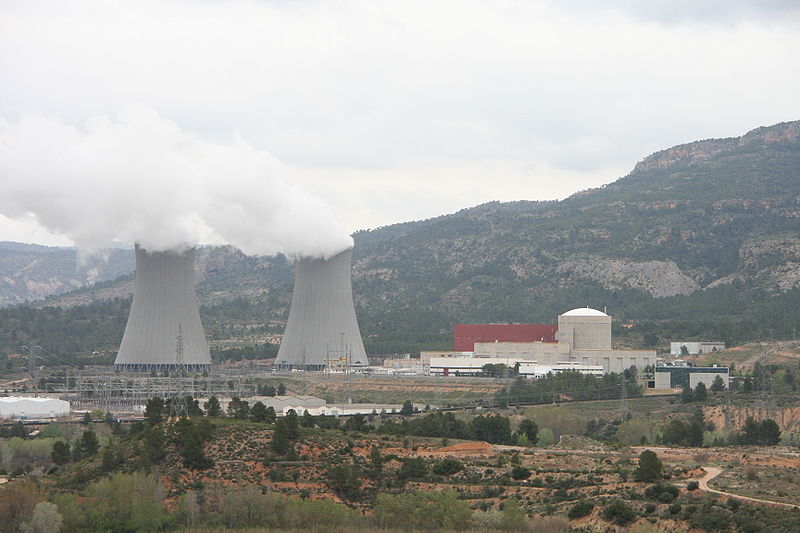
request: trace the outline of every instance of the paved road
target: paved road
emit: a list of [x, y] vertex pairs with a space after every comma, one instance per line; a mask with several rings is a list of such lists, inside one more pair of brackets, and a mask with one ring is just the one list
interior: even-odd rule
[[793, 508], [798, 508], [800, 505], [748, 497], [732, 493], [722, 491], [711, 488], [708, 486], [708, 482], [722, 473], [722, 468], [707, 466], [706, 467], [702, 467], [706, 474], [698, 480], [700, 489], [708, 492], [722, 495], [740, 500], [771, 505], [781, 506]]

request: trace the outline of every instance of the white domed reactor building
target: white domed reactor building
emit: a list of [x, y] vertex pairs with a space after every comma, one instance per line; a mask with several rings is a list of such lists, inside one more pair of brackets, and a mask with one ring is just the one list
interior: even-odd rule
[[518, 357], [523, 360], [529, 360], [544, 364], [554, 364], [575, 363], [590, 366], [602, 367], [604, 372], [620, 372], [632, 366], [642, 369], [656, 364], [656, 350], [635, 350], [616, 348], [612, 347], [612, 317], [604, 312], [586, 307], [570, 310], [558, 316], [558, 323], [555, 341], [529, 342], [475, 342], [474, 347], [474, 355], [480, 357]]
[[343, 366], [367, 364], [367, 357], [358, 325], [353, 302], [351, 277], [352, 247], [328, 259], [312, 258], [301, 258], [295, 262], [295, 283], [289, 315], [276, 362], [279, 367], [313, 370], [321, 370], [333, 365]]
[[209, 369], [211, 365], [209, 350], [200, 318], [195, 286], [194, 264], [195, 260], [195, 247], [184, 251], [150, 252], [136, 245], [136, 270], [134, 296], [126, 327], [114, 365], [115, 369], [134, 372], [169, 371], [181, 368], [193, 373]]
[[598, 310], [586, 307], [573, 309], [564, 313], [558, 317], [558, 328], [555, 339], [560, 343], [568, 343], [572, 350], [612, 350], [611, 331], [612, 317]]

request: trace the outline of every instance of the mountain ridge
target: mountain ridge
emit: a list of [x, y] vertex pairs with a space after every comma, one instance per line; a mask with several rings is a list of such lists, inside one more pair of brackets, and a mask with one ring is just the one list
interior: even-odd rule
[[[800, 289], [800, 120], [751, 130], [740, 137], [697, 141], [658, 151], [640, 160], [629, 174], [605, 186], [576, 193], [561, 201], [489, 202], [438, 217], [356, 232], [353, 268], [354, 297], [365, 337], [377, 339], [407, 335], [404, 330], [441, 338], [455, 322], [552, 322], [561, 311], [580, 305], [607, 306], [622, 320], [639, 321], [668, 316], [678, 319], [700, 312], [739, 317], [791, 300]], [[291, 294], [291, 266], [284, 257], [251, 258], [230, 247], [207, 247], [198, 253], [198, 294], [206, 309], [226, 309], [219, 321], [247, 319], [279, 324], [285, 317]], [[35, 305], [81, 305], [105, 297], [129, 295], [132, 278], [128, 277], [54, 297]], [[229, 302], [245, 307], [235, 318]], [[5, 287], [0, 287], [0, 305], [3, 301]], [[0, 280], [4, 267], [0, 252]]]

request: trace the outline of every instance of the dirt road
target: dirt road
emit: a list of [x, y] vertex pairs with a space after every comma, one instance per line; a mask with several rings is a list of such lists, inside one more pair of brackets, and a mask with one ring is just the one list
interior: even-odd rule
[[793, 504], [753, 498], [732, 493], [722, 491], [711, 488], [708, 486], [708, 482], [722, 473], [722, 468], [708, 466], [702, 467], [706, 474], [698, 480], [700, 489], [709, 492], [740, 500], [764, 504], [788, 507], [793, 508], [800, 508], [800, 506]]

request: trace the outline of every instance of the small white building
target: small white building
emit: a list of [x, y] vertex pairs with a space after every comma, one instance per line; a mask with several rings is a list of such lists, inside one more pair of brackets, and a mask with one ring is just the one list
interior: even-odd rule
[[495, 365], [502, 364], [509, 368], [513, 369], [517, 363], [522, 363], [525, 359], [521, 357], [435, 357], [430, 359], [429, 374], [442, 376], [459, 375], [475, 375], [483, 372], [483, 367], [488, 364]]
[[672, 356], [689, 355], [695, 355], [715, 352], [720, 351], [725, 349], [725, 343], [720, 341], [699, 341], [695, 342], [670, 342], [670, 352]]
[[541, 378], [549, 374], [556, 374], [568, 371], [578, 372], [585, 375], [601, 376], [605, 374], [602, 366], [598, 365], [585, 365], [578, 362], [560, 362], [556, 364], [540, 364], [536, 362], [521, 362], [519, 368], [519, 375], [522, 375], [533, 378]]
[[53, 398], [21, 397], [10, 396], [12, 397], [0, 397], [0, 418], [34, 419], [53, 418], [65, 417], [70, 415], [70, 402]]
[[[329, 404], [317, 407], [309, 408], [288, 406], [282, 414], [285, 416], [289, 409], [294, 409], [297, 414], [301, 417], [307, 409], [310, 415], [315, 416], [350, 416], [358, 414], [367, 415], [384, 413], [399, 413], [403, 406], [399, 404], [363, 404], [354, 403], [350, 404]], [[416, 405], [414, 406], [421, 410], [425, 406]]]

